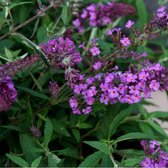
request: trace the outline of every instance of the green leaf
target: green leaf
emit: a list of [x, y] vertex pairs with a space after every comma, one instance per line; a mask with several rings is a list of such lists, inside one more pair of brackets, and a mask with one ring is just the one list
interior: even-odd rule
[[157, 137], [149, 135], [144, 133], [138, 132], [132, 132], [134, 133], [129, 133], [121, 136], [115, 140], [114, 144], [115, 144], [122, 141], [133, 139], [157, 139]]
[[[100, 127], [98, 129], [98, 138], [99, 140], [104, 139], [108, 139], [109, 131], [109, 127], [110, 129], [111, 124], [113, 121], [115, 117], [121, 109], [121, 104], [117, 104], [119, 103], [116, 104], [109, 107], [107, 106], [105, 109], [105, 113], [103, 114], [102, 112], [102, 117], [103, 117], [100, 122]], [[125, 108], [129, 107], [126, 105], [124, 105], [124, 108], [122, 105], [122, 109]]]
[[32, 38], [35, 34], [37, 31], [39, 25], [40, 19], [39, 17], [35, 23], [32, 34], [30, 38]]
[[163, 135], [163, 137], [167, 139], [167, 135], [164, 130], [165, 129], [161, 128], [161, 126], [156, 123], [152, 122], [148, 122], [148, 124], [152, 127], [159, 133], [162, 135]]
[[33, 164], [32, 162], [31, 167], [36, 168], [38, 167], [41, 161], [42, 157], [41, 155], [40, 157], [39, 157], [33, 161]]
[[5, 58], [5, 55], [0, 55], [0, 58], [6, 61], [10, 62], [11, 60], [7, 58]]
[[158, 112], [153, 112], [148, 114], [148, 117], [151, 118], [158, 118], [163, 119], [168, 118], [168, 112], [156, 111]]
[[69, 24], [68, 23], [68, 6], [67, 5], [63, 5], [63, 7], [61, 17], [65, 25]]
[[30, 121], [32, 120], [33, 114], [33, 110], [30, 102], [29, 99], [26, 103], [27, 106], [26, 107], [27, 111], [26, 109], [27, 113], [27, 120]]
[[10, 12], [10, 10], [8, 6], [4, 8], [5, 10], [5, 18], [7, 18]]
[[78, 143], [79, 141], [80, 143], [80, 133], [78, 129], [72, 129], [72, 132], [74, 136]]
[[113, 46], [112, 43], [107, 42], [103, 40], [98, 40], [99, 45], [101, 50], [103, 50], [108, 53], [109, 52], [110, 52]]
[[97, 141], [85, 141], [83, 142], [93, 147], [94, 148], [96, 148], [98, 150], [104, 152], [102, 153], [110, 154], [110, 151], [106, 143]]
[[27, 162], [23, 159], [20, 157], [10, 154], [6, 154], [6, 156], [10, 159], [16, 164], [19, 166], [24, 167], [28, 167], [29, 166]]
[[75, 148], [64, 148], [66, 149], [58, 150], [57, 151], [58, 155], [68, 156], [68, 157], [72, 158], [79, 159], [79, 153], [77, 149]]
[[28, 4], [32, 4], [34, 2], [20, 2], [18, 3], [11, 3], [10, 8], [11, 9], [17, 6], [22, 5]]
[[17, 88], [22, 90], [27, 93], [31, 94], [31, 95], [42, 99], [49, 100], [51, 99], [42, 93], [40, 93], [31, 89], [24, 87], [16, 86]]
[[95, 27], [96, 28], [92, 28], [92, 30], [87, 44], [86, 48], [88, 48], [93, 38], [94, 39], [96, 37], [97, 33], [97, 28]]
[[79, 128], [81, 129], [85, 129], [92, 128], [92, 125], [88, 123], [79, 123]]
[[141, 161], [142, 161], [144, 157], [140, 157], [136, 158], [130, 158], [123, 161], [123, 166], [130, 167], [134, 166], [138, 166]]
[[109, 128], [108, 135], [109, 140], [110, 138], [115, 132], [118, 127], [123, 120], [130, 115], [132, 115], [130, 114], [134, 111], [133, 110], [131, 105], [129, 108], [123, 110], [117, 115], [115, 117], [111, 123]]
[[13, 57], [11, 52], [10, 51], [10, 50], [5, 47], [4, 50], [5, 48], [5, 54], [8, 59], [8, 60], [13, 61]]
[[23, 43], [25, 43], [32, 48], [39, 54], [41, 58], [48, 67], [49, 67], [48, 59], [46, 55], [44, 53], [40, 48], [39, 46], [38, 46], [30, 40], [21, 34], [17, 33], [12, 33], [12, 35], [17, 37], [22, 40]]
[[53, 132], [53, 125], [49, 118], [46, 119], [46, 120], [44, 132], [44, 142], [47, 147], [51, 139]]
[[142, 132], [153, 136], [154, 135], [152, 130], [148, 123], [141, 123], [143, 122], [139, 123], [140, 129], [141, 127]]
[[51, 153], [49, 153], [48, 156], [48, 167], [58, 167], [56, 166], [60, 163], [61, 159], [58, 158], [55, 154]]
[[36, 37], [38, 41], [38, 43], [40, 43], [48, 41], [47, 31], [45, 27], [41, 26], [43, 27], [38, 27], [36, 35]]
[[92, 154], [85, 158], [85, 160], [78, 166], [81, 167], [92, 167], [96, 166], [96, 165], [100, 160], [102, 157], [102, 153], [103, 152], [100, 151], [96, 152]]
[[130, 158], [144, 156], [144, 151], [140, 150], [130, 149], [123, 149], [121, 150], [117, 150], [117, 153], [124, 158]]
[[137, 22], [138, 27], [142, 27], [146, 22], [147, 24], [147, 20], [148, 18], [147, 17], [148, 15], [145, 3], [144, 4], [144, 0], [137, 0], [136, 3], [137, 10], [138, 16], [138, 24]]
[[0, 126], [2, 127], [10, 130], [21, 131], [20, 127], [15, 126], [11, 125], [2, 125], [4, 126]]
[[31, 77], [32, 77], [33, 80], [36, 85], [41, 92], [42, 92], [42, 88], [39, 82], [38, 81], [31, 72], [29, 72]]
[[35, 146], [35, 144], [33, 140], [29, 135], [25, 134], [21, 134], [20, 137], [20, 143], [24, 154], [26, 158], [26, 160], [30, 165], [38, 156], [39, 158], [39, 154], [36, 152], [35, 151], [39, 149]]
[[70, 137], [70, 135], [66, 127], [67, 127], [67, 123], [65, 122], [60, 121], [52, 118], [53, 128], [54, 126], [54, 132], [56, 132], [58, 134], [65, 136]]
[[102, 154], [102, 157], [100, 165], [97, 166], [104, 167], [114, 167], [114, 165], [111, 160], [109, 156], [110, 155], [104, 154]]

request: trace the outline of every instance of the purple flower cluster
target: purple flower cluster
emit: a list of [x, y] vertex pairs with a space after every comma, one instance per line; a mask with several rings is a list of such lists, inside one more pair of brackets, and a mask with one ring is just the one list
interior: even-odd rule
[[135, 12], [135, 8], [132, 6], [125, 3], [108, 2], [107, 4], [100, 3], [98, 4], [92, 4], [83, 9], [81, 14], [73, 21], [73, 24], [81, 33], [84, 29], [84, 23], [86, 19], [89, 23], [89, 25], [94, 27], [99, 26], [104, 26], [110, 23], [111, 23], [117, 18], [121, 16], [124, 16], [132, 14]]
[[[109, 36], [113, 39], [114, 43], [118, 44], [118, 46], [121, 46], [125, 48], [126, 47], [132, 46], [131, 45], [131, 39], [128, 37], [123, 36], [122, 38], [121, 34], [122, 36], [122, 29], [120, 28], [111, 28], [113, 29], [109, 29], [107, 32], [107, 36]], [[133, 23], [129, 23], [129, 20], [126, 25], [127, 27], [131, 28], [133, 25]]]
[[163, 151], [160, 147], [159, 141], [158, 143], [156, 140], [146, 141], [148, 140], [143, 140], [142, 139], [141, 144], [143, 147], [145, 154], [148, 157], [145, 157], [143, 161], [142, 161], [140, 165], [144, 168], [164, 168], [168, 167], [168, 152]]
[[58, 38], [57, 38], [50, 40], [46, 43], [40, 45], [41, 48], [48, 58], [51, 65], [53, 66], [66, 68], [68, 67], [72, 67], [78, 63], [82, 61], [82, 59], [79, 52], [76, 49], [76, 47], [73, 41], [68, 38], [64, 38], [60, 37]]
[[50, 93], [54, 99], [57, 99], [59, 95], [60, 88], [58, 84], [56, 83], [58, 82], [52, 82], [50, 81], [49, 85], [49, 89]]
[[49, 60], [50, 65], [54, 67], [55, 68], [64, 68], [65, 72], [65, 79], [67, 80], [67, 84], [72, 88], [73, 88], [73, 85], [80, 80], [81, 76], [78, 70], [74, 69], [76, 64], [81, 62], [82, 60], [80, 53], [76, 50], [76, 47], [74, 42], [68, 38], [64, 38], [60, 37], [52, 40], [50, 40], [46, 43], [40, 45], [41, 47], [41, 48], [48, 58]]
[[131, 29], [133, 30], [129, 32], [132, 34], [129, 36], [125, 36], [121, 28], [120, 27], [116, 27], [108, 30], [107, 32], [107, 36], [110, 36], [113, 41], [117, 46], [119, 50], [119, 54], [122, 49], [126, 51], [129, 48], [133, 46], [141, 45], [144, 40], [152, 39], [158, 37], [158, 33], [156, 30], [160, 31], [165, 30], [168, 28], [168, 15], [167, 8], [163, 6], [158, 9], [155, 15], [154, 19], [152, 19], [148, 25], [145, 25], [141, 31], [135, 28], [132, 29], [132, 28], [134, 24], [134, 21], [128, 20], [128, 21], [125, 25], [125, 26], [127, 29]]
[[40, 137], [41, 135], [41, 130], [33, 125], [29, 130], [34, 137]]
[[74, 114], [89, 114], [92, 110], [92, 106], [95, 101], [99, 101], [105, 105], [117, 103], [118, 102], [131, 104], [141, 102], [142, 98], [146, 98], [150, 97], [151, 93], [152, 92], [160, 90], [168, 90], [168, 70], [162, 66], [158, 63], [159, 64], [152, 64], [149, 66], [143, 68], [137, 72], [125, 71], [127, 72], [114, 72], [100, 73], [95, 75], [94, 77], [82, 78], [79, 83], [74, 85], [73, 88], [74, 95], [69, 102]]
[[166, 7], [164, 6], [161, 7], [157, 10], [156, 15], [154, 21], [155, 24], [160, 28], [168, 28], [168, 12]]
[[116, 58], [123, 58], [128, 59], [126, 58], [131, 58], [137, 61], [138, 60], [140, 60], [147, 57], [147, 53], [146, 52], [140, 53], [139, 53], [132, 51], [123, 51], [119, 54], [118, 54]]
[[30, 55], [32, 56], [28, 56], [24, 58], [20, 59], [19, 60], [14, 62], [10, 62], [2, 66], [0, 66], [0, 77], [11, 76], [11, 77], [16, 75], [18, 72], [26, 69], [38, 61], [39, 61], [39, 56], [37, 55]]
[[69, 68], [65, 70], [65, 78], [67, 82], [68, 86], [69, 86], [73, 89], [76, 84], [84, 80], [84, 76], [86, 75], [81, 74], [80, 71], [70, 67]]
[[0, 111], [7, 111], [12, 104], [16, 101], [17, 96], [17, 92], [12, 81], [10, 77], [3, 77], [0, 82]]

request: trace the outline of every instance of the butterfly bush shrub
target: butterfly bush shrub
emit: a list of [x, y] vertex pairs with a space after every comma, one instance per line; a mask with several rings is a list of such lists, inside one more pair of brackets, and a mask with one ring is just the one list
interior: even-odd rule
[[[94, 1], [64, 1], [60, 1], [16, 2], [4, 1], [0, 3], [3, 13], [7, 9], [5, 16], [1, 18], [5, 22], [1, 25], [0, 42], [1, 47], [0, 84], [0, 120], [1, 126], [0, 145], [2, 149], [0, 161], [0, 165], [10, 167], [16, 166], [25, 167], [121, 167], [167, 167], [167, 142], [167, 135], [161, 125], [160, 120], [167, 120], [168, 114], [159, 110], [152, 113], [147, 112], [143, 105], [150, 105], [149, 100], [154, 92], [161, 91], [165, 93], [168, 89], [167, 44], [168, 12], [165, 4], [151, 14], [147, 12], [145, 1], [141, 0], [137, 2], [129, 1], [131, 3], [108, 1], [104, 2]], [[30, 18], [17, 18], [16, 11], [19, 17], [23, 16], [24, 10], [33, 11], [29, 13]], [[24, 7], [18, 11], [19, 6]], [[144, 20], [148, 21], [144, 25]], [[141, 13], [142, 8], [145, 12]]]

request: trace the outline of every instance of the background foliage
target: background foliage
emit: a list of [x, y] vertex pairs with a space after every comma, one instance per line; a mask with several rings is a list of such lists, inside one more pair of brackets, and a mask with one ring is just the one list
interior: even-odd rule
[[[156, 117], [162, 120], [167, 120], [168, 114], [160, 111], [148, 114], [142, 105], [150, 103], [146, 101], [133, 105], [124, 105], [119, 104], [107, 106], [98, 103], [94, 105], [94, 111], [91, 115], [81, 116], [72, 115], [66, 98], [71, 92], [69, 88], [65, 88], [62, 98], [57, 102], [53, 102], [50, 98], [48, 89], [48, 84], [50, 80], [58, 82], [60, 86], [64, 84], [64, 76], [61, 70], [56, 71], [44, 69], [40, 60], [39, 62], [23, 72], [19, 72], [13, 79], [16, 87], [19, 93], [18, 101], [5, 113], [0, 113], [0, 165], [10, 167], [10, 166], [33, 167], [43, 166], [44, 167], [71, 167], [91, 167], [95, 166], [99, 167], [138, 166], [141, 160], [145, 157], [140, 144], [140, 139], [155, 139], [160, 141], [163, 145], [166, 151], [168, 151], [167, 144], [167, 134], [156, 121]], [[45, 14], [38, 17], [24, 26], [25, 21], [38, 14], [42, 4], [48, 6], [49, 2], [42, 0], [27, 0], [22, 1], [16, 0], [2, 0], [0, 3], [0, 35], [10, 34], [0, 41], [0, 57], [1, 64], [17, 60], [35, 53], [39, 52], [37, 46], [39, 44], [45, 42], [54, 37], [63, 35], [67, 29], [72, 26], [72, 18], [73, 20], [72, 9], [73, 1], [66, 1], [59, 7], [49, 9]], [[130, 18], [136, 21], [136, 25], [140, 30], [144, 23], [148, 22], [152, 16], [152, 12], [157, 8], [158, 4], [166, 4], [166, 1], [160, 1], [151, 7], [148, 3], [141, 0], [128, 0], [123, 2], [125, 2], [133, 5], [136, 9], [136, 13], [132, 16], [120, 18], [110, 26], [116, 25], [123, 27], [124, 23]], [[155, 40], [148, 41], [142, 46], [137, 47], [137, 51], [146, 51], [152, 61], [159, 62], [168, 68], [168, 52], [166, 34], [160, 38]], [[91, 42], [87, 39], [99, 38], [99, 45], [103, 53], [108, 53], [109, 49], [112, 48], [111, 43], [104, 41], [105, 29], [87, 27], [83, 34], [79, 35], [75, 30], [72, 34], [73, 39], [78, 46], [82, 41], [87, 44]], [[80, 3], [83, 7], [91, 2], [100, 2], [100, 0], [95, 0], [89, 1], [87, 0]], [[22, 27], [14, 35], [14, 31], [21, 23]], [[33, 134], [30, 129], [35, 127]], [[37, 136], [38, 132], [40, 136]]]

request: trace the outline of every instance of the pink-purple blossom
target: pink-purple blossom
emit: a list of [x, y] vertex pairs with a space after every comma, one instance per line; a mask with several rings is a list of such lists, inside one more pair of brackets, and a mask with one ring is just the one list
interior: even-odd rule
[[93, 69], [95, 70], [99, 70], [102, 66], [102, 62], [99, 61], [93, 64]]
[[155, 91], [159, 90], [160, 85], [158, 81], [154, 80], [152, 80], [149, 86], [153, 91]]
[[79, 19], [77, 19], [73, 21], [73, 25], [77, 27], [81, 26], [79, 25], [81, 24]]
[[100, 54], [100, 51], [98, 47], [94, 47], [90, 49], [90, 51], [92, 55], [92, 56], [96, 56]]
[[107, 75], [105, 78], [105, 83], [109, 83], [113, 81], [114, 78], [114, 74], [112, 73], [108, 74]]
[[130, 94], [139, 95], [140, 91], [140, 87], [139, 89], [138, 85], [132, 85], [134, 86], [129, 86], [129, 92]]
[[92, 110], [91, 106], [88, 106], [82, 110], [82, 113], [85, 114], [89, 114]]
[[109, 29], [107, 32], [108, 37], [109, 36], [113, 35], [113, 33], [116, 33], [117, 34], [121, 32], [121, 28], [120, 27], [118, 28]]
[[140, 72], [138, 76], [139, 78], [139, 80], [143, 80], [146, 81], [148, 76], [149, 76], [149, 73], [147, 73], [143, 71], [141, 72]]
[[71, 98], [69, 101], [69, 103], [72, 109], [73, 108], [77, 108], [78, 107], [78, 103], [76, 99], [75, 98]]
[[87, 104], [90, 105], [91, 105], [95, 102], [95, 98], [91, 97], [86, 97], [86, 99], [85, 99]]
[[111, 98], [115, 98], [119, 96], [118, 89], [119, 88], [114, 87], [116, 88], [108, 89], [109, 97]]
[[105, 94], [102, 94], [100, 98], [100, 102], [106, 105], [108, 104], [109, 100], [110, 100], [108, 95], [104, 93]]
[[129, 38], [127, 37], [125, 37], [121, 39], [120, 42], [122, 45], [122, 46], [127, 47], [131, 45], [131, 42]]
[[125, 27], [129, 29], [132, 28], [133, 24], [134, 26], [134, 21], [128, 20], [128, 21], [125, 26]]

